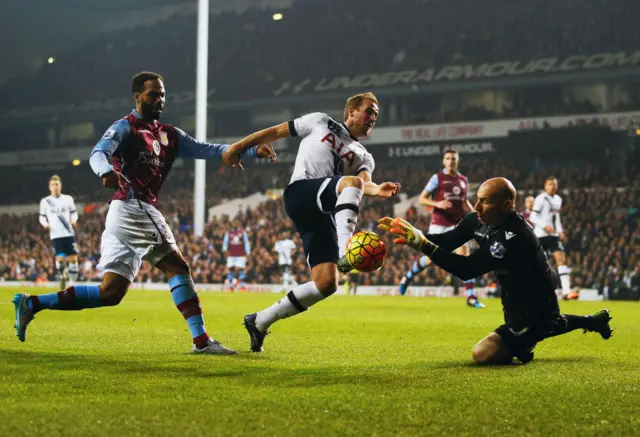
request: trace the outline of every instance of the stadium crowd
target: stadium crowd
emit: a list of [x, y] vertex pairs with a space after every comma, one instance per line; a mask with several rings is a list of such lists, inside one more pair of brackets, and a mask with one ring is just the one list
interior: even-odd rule
[[[580, 156], [574, 154], [566, 158], [547, 159], [535, 153], [515, 153], [511, 150], [497, 150], [493, 153], [461, 155], [461, 171], [472, 181], [479, 182], [494, 175], [502, 175], [517, 183], [518, 188], [524, 190], [538, 189], [546, 176], [553, 173], [560, 180], [563, 188], [575, 188], [599, 186], [626, 186], [632, 183], [639, 170], [640, 150], [636, 150], [619, 166], [613, 165], [610, 151], [604, 146], [601, 151]], [[94, 202], [107, 199], [109, 195], [101, 185], [100, 181], [93, 173], [87, 163], [83, 162], [79, 167], [68, 165], [60, 168], [25, 171], [23, 167], [7, 167], [3, 172], [5, 179], [5, 190], [0, 199], [0, 205], [8, 205], [37, 203], [46, 194], [49, 177], [54, 173], [62, 178], [64, 192], [73, 196], [77, 203]], [[224, 168], [218, 161], [209, 161], [207, 169], [207, 208], [216, 205], [225, 200], [240, 197], [256, 192], [263, 192], [271, 188], [284, 188], [289, 180], [292, 164], [264, 165], [250, 165], [244, 173]], [[440, 156], [423, 157], [417, 160], [388, 159], [384, 147], [373, 146], [369, 148], [377, 162], [376, 179], [394, 180], [399, 179], [403, 186], [402, 191], [412, 196], [422, 191], [426, 182], [425, 177], [440, 167]], [[194, 183], [194, 169], [192, 161], [188, 160], [173, 168], [161, 193], [161, 199], [184, 200], [181, 204], [183, 208], [190, 208]], [[494, 159], [499, 154], [500, 159]]]
[[[562, 193], [564, 198], [563, 220], [568, 239], [566, 246], [575, 285], [611, 293], [619, 289], [637, 289], [640, 282], [640, 230], [638, 226], [638, 202], [640, 198], [640, 188], [637, 184], [627, 188], [584, 188], [567, 190]], [[281, 200], [270, 200], [253, 210], [240, 211], [237, 217], [249, 234], [252, 249], [247, 264], [248, 281], [258, 283], [278, 283], [281, 279], [274, 246], [275, 242], [287, 235], [293, 236], [298, 248], [293, 257], [293, 273], [299, 282], [307, 279], [308, 271], [300, 241], [284, 211]], [[55, 281], [52, 248], [35, 215], [12, 216], [0, 214], [0, 280], [18, 280]], [[215, 218], [207, 224], [203, 238], [195, 238], [190, 225], [190, 218], [177, 201], [168, 201], [163, 209], [182, 251], [191, 264], [194, 278], [197, 282], [222, 283], [226, 277], [225, 259], [222, 250], [223, 235], [230, 227], [230, 218], [225, 216]], [[77, 235], [81, 257], [81, 280], [98, 280], [99, 274], [95, 267], [99, 258], [100, 237], [104, 222], [105, 207], [80, 216]], [[361, 284], [397, 284], [415, 258], [415, 254], [405, 248], [391, 247], [389, 257], [382, 269], [376, 272], [359, 275]], [[393, 203], [367, 199], [359, 220], [359, 230], [375, 230], [378, 217], [393, 214]], [[430, 267], [413, 282], [417, 285], [440, 285], [450, 283], [449, 276], [437, 268]], [[141, 281], [163, 281], [162, 274], [145, 262], [138, 278]], [[428, 227], [429, 216], [416, 214], [416, 207], [407, 210], [407, 217], [423, 229]], [[492, 284], [493, 278], [489, 275], [480, 280], [480, 285]], [[525, 189], [520, 197], [521, 203], [526, 193]]]

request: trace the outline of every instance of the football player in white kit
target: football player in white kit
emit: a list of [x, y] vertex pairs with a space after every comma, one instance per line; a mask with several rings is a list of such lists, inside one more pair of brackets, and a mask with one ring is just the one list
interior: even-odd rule
[[50, 234], [51, 241], [55, 252], [55, 264], [60, 280], [60, 285], [62, 289], [66, 288], [68, 280], [75, 282], [78, 276], [78, 270], [77, 245], [75, 237], [75, 228], [78, 218], [75, 204], [72, 197], [61, 193], [62, 185], [61, 178], [54, 174], [49, 181], [49, 187], [50, 195], [42, 199], [40, 203], [39, 222]]
[[[338, 271], [346, 272], [352, 269], [345, 256], [347, 242], [353, 234], [356, 226], [360, 202], [363, 195], [390, 199], [397, 194], [401, 184], [393, 182], [373, 183], [371, 177], [374, 167], [373, 157], [358, 140], [370, 134], [379, 115], [378, 100], [372, 93], [361, 93], [347, 99], [344, 112], [344, 123], [339, 123], [323, 113], [311, 113], [291, 121], [257, 132], [232, 145], [231, 149], [244, 150], [251, 145], [268, 143], [291, 136], [303, 138], [300, 144], [292, 177], [283, 197], [286, 210], [302, 240], [305, 254], [311, 270], [311, 280], [292, 289], [285, 297], [263, 311], [245, 316], [244, 323], [251, 339], [251, 351], [260, 352], [268, 328], [277, 321], [300, 313], [328, 297], [338, 289]], [[227, 162], [233, 166], [240, 162]]]
[[563, 243], [566, 240], [563, 227], [560, 218], [560, 212], [562, 205], [562, 198], [556, 194], [558, 189], [558, 180], [554, 177], [550, 176], [545, 181], [544, 192], [539, 195], [535, 198], [533, 208], [529, 217], [529, 221], [534, 224], [534, 233], [539, 239], [542, 246], [547, 253], [551, 253], [555, 259], [560, 280], [564, 299], [576, 299], [580, 296], [576, 292], [572, 292], [570, 282], [570, 269], [566, 264], [566, 258]]
[[281, 236], [281, 240], [277, 241], [274, 246], [274, 251], [278, 253], [278, 261], [282, 275], [283, 285], [286, 289], [295, 282], [291, 273], [292, 257], [292, 252], [296, 247], [295, 242], [291, 239], [288, 231], [284, 231]]

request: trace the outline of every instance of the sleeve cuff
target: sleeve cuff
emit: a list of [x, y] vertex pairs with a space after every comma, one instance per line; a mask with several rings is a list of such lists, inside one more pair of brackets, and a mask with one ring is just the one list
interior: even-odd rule
[[298, 135], [298, 134], [295, 128], [295, 124], [293, 120], [292, 120], [288, 122], [289, 131], [291, 136], [293, 137], [297, 137]]
[[439, 247], [431, 242], [429, 240], [422, 248], [422, 253], [425, 255], [429, 257], [433, 256]]
[[258, 146], [253, 146], [255, 147], [252, 147], [247, 151], [246, 156], [252, 157], [256, 157], [258, 156], [257, 153]]

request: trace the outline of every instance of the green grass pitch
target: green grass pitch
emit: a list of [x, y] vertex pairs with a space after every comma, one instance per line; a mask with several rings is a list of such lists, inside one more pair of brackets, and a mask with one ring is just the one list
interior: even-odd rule
[[638, 302], [562, 303], [563, 312], [586, 314], [606, 306], [612, 311], [615, 334], [609, 341], [578, 331], [539, 343], [533, 363], [495, 368], [473, 367], [469, 355], [473, 345], [501, 323], [501, 306], [498, 300], [487, 300], [487, 310], [467, 309], [462, 299], [334, 296], [300, 316], [274, 324], [263, 354], [248, 353], [248, 337], [241, 324], [244, 315], [269, 305], [280, 296], [273, 294], [200, 293], [209, 332], [241, 355], [226, 357], [189, 355], [190, 338], [186, 325], [172, 303], [169, 293], [131, 291], [119, 307], [75, 312], [43, 311], [31, 325], [24, 345], [13, 336], [13, 306], [8, 303], [16, 289], [0, 288], [1, 333], [0, 338], [0, 436], [214, 436], [237, 435], [260, 436], [556, 436], [640, 436], [640, 330]]

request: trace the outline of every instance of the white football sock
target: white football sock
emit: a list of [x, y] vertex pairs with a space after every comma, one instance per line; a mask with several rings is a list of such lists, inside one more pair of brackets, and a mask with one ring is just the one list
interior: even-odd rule
[[571, 270], [568, 266], [564, 265], [560, 265], [558, 268], [558, 273], [560, 278], [562, 289], [564, 295], [568, 295], [571, 291], [570, 280], [570, 274]]
[[285, 287], [287, 287], [291, 282], [291, 277], [290, 273], [286, 272], [284, 272], [283, 275], [283, 282]]
[[69, 279], [74, 282], [77, 280], [78, 276], [78, 263], [76, 262], [74, 263], [69, 263], [68, 268], [69, 275]]
[[355, 187], [345, 187], [338, 197], [335, 209], [335, 216], [339, 248], [339, 256], [342, 257], [346, 254], [346, 247], [349, 240], [354, 233], [357, 221], [360, 202], [363, 195], [363, 190]]
[[297, 314], [306, 310], [313, 305], [326, 298], [321, 294], [314, 282], [310, 281], [296, 287], [283, 298], [271, 306], [262, 311], [258, 312], [256, 318], [256, 326], [261, 332], [265, 332], [271, 325], [277, 321]]

